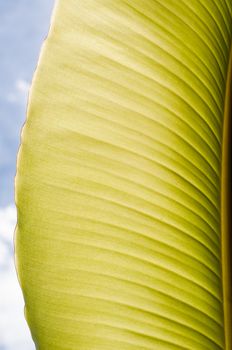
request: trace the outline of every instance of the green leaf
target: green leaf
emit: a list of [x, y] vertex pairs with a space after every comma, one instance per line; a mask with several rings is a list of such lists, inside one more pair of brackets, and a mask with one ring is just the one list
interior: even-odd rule
[[222, 138], [225, 93], [232, 29], [232, 4], [230, 0], [165, 0], [59, 0], [56, 5], [49, 34], [43, 46], [29, 97], [27, 120], [23, 129], [16, 178], [16, 202], [18, 210], [18, 221], [16, 233], [16, 265], [25, 300], [26, 317], [38, 350], [172, 350], [189, 349], [198, 350], [229, 349], [229, 336], [224, 337], [230, 323], [223, 321], [223, 289], [228, 283], [222, 279], [221, 195]]

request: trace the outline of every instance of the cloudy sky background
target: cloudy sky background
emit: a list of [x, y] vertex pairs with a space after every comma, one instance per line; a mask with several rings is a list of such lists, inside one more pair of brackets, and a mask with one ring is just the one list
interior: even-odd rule
[[25, 120], [26, 106], [28, 93], [42, 43], [47, 34], [54, 0], [0, 0], [0, 115], [0, 350], [35, 350], [30, 334], [23, 315], [23, 301], [21, 291], [19, 287], [14, 267], [13, 256], [13, 234], [16, 221], [16, 212], [14, 204], [14, 182], [16, 158], [20, 137], [20, 131]]

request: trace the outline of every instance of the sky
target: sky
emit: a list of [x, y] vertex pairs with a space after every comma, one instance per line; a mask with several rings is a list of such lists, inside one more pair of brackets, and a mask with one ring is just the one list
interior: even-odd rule
[[16, 158], [20, 140], [20, 134], [22, 126], [25, 121], [28, 93], [42, 44], [48, 32], [52, 9], [54, 4], [54, 0], [0, 0], [0, 350], [35, 350], [24, 316], [24, 302], [15, 271], [13, 255], [13, 237], [16, 220], [16, 211], [14, 203], [14, 180], [16, 169]]

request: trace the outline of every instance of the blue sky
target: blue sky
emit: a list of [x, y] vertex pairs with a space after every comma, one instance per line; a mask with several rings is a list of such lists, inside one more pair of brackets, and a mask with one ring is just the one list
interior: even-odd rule
[[5, 206], [13, 201], [13, 182], [15, 171], [15, 156], [19, 142], [19, 132], [24, 121], [25, 117], [25, 104], [27, 93], [27, 88], [31, 81], [33, 72], [34, 72], [40, 48], [48, 30], [53, 0], [0, 0], [0, 99], [0, 174], [1, 178], [0, 185], [0, 206]]
[[13, 235], [16, 219], [16, 211], [14, 205], [14, 180], [16, 165], [16, 157], [20, 139], [20, 132], [25, 119], [28, 92], [39, 54], [41, 46], [47, 34], [54, 0], [0, 0], [0, 350], [33, 350], [34, 346], [23, 315], [23, 301], [21, 291], [18, 284], [13, 261]]

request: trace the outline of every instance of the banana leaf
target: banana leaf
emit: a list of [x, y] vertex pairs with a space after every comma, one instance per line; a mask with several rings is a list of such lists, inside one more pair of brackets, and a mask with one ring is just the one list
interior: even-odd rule
[[15, 243], [17, 272], [25, 301], [25, 314], [37, 350], [207, 350], [231, 349], [230, 289], [228, 207], [228, 175], [230, 83], [230, 52], [232, 32], [232, 0], [58, 0], [55, 6], [48, 35], [42, 47], [29, 96], [26, 122], [23, 128], [17, 163], [16, 188], [16, 201], [18, 216]]

